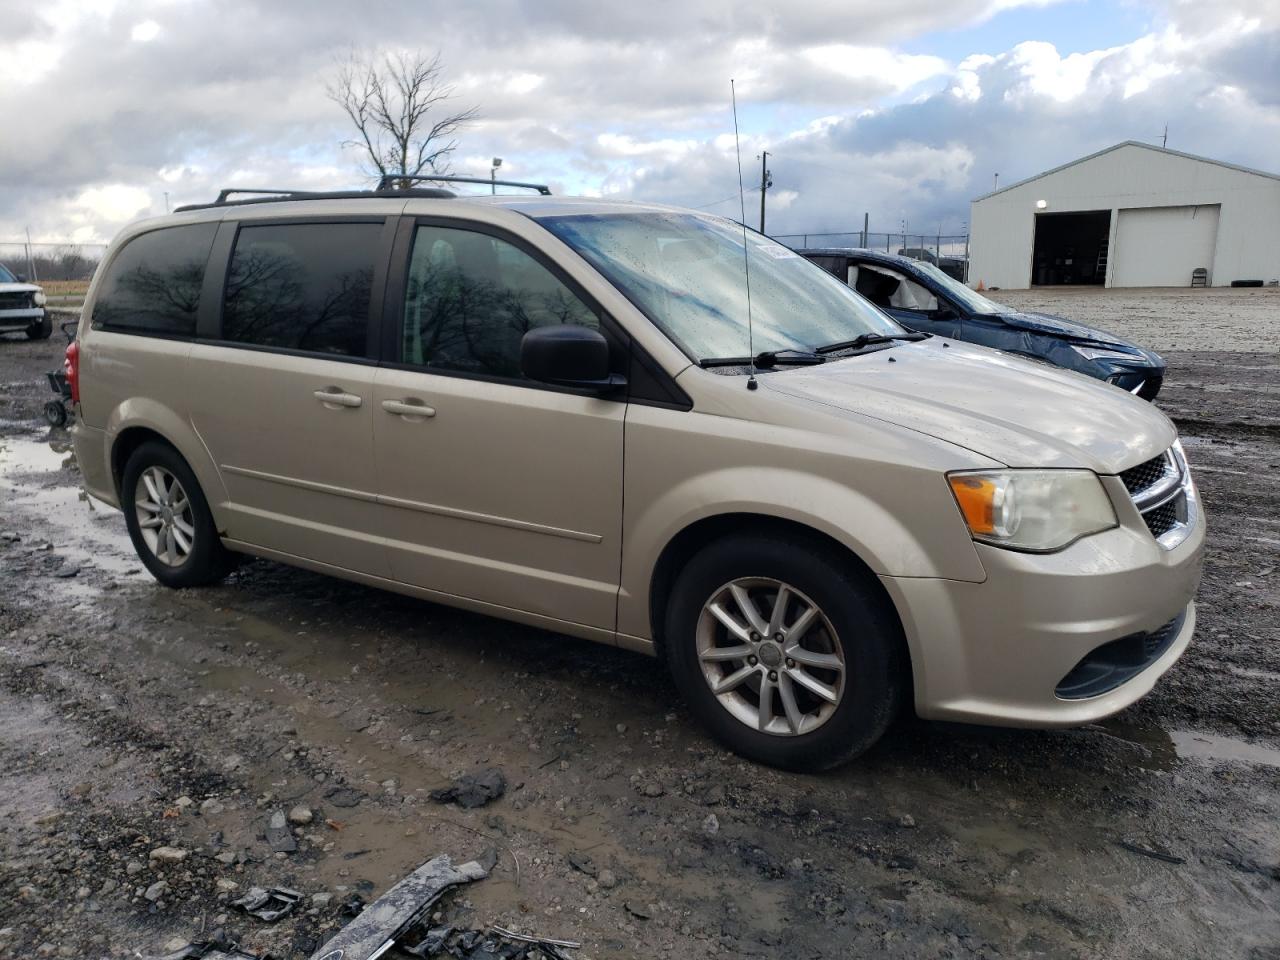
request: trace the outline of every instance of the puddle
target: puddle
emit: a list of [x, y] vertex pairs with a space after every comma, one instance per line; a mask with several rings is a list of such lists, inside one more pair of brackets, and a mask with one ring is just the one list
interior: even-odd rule
[[[0, 437], [0, 527], [11, 512], [19, 508], [37, 515], [43, 528], [37, 536], [51, 541], [59, 555], [84, 566], [91, 566], [117, 576], [142, 575], [143, 569], [130, 542], [121, 513], [86, 499], [81, 489], [74, 454], [68, 438], [58, 432], [49, 436], [29, 434]], [[70, 594], [86, 594], [94, 591], [84, 583], [66, 582], [62, 584]], [[34, 544], [24, 540], [24, 545], [31, 548]]]
[[1096, 727], [1108, 735], [1147, 748], [1152, 757], [1142, 765], [1162, 769], [1169, 769], [1178, 761], [1196, 760], [1211, 763], [1231, 762], [1280, 768], [1280, 749], [1252, 743], [1241, 739], [1194, 731], [1175, 730], [1165, 731], [1158, 728], [1136, 726], [1115, 721], [1108, 721]]
[[1275, 749], [1233, 738], [1183, 731], [1175, 731], [1169, 734], [1179, 757], [1191, 758], [1213, 762], [1231, 761], [1280, 768], [1280, 750]]

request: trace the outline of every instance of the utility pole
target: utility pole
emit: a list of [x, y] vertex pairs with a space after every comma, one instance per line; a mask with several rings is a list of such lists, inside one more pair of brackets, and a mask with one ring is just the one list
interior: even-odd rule
[[1162, 148], [1167, 149], [1167, 145], [1168, 127], [1167, 122], [1164, 127], [1162, 138]]
[[769, 154], [766, 150], [761, 156], [762, 164], [760, 210], [760, 233], [765, 235], [766, 209], [766, 191], [772, 184], [770, 172], [767, 167], [767, 158]]
[[999, 174], [997, 171], [994, 175], [994, 179], [993, 190], [998, 188], [998, 180]]

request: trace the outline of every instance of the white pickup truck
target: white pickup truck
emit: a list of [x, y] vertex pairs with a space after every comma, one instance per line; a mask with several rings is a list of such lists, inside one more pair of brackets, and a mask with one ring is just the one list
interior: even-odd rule
[[45, 308], [46, 295], [40, 286], [26, 282], [21, 276], [16, 276], [0, 263], [0, 333], [25, 332], [29, 339], [46, 339], [50, 336], [52, 327], [50, 316]]

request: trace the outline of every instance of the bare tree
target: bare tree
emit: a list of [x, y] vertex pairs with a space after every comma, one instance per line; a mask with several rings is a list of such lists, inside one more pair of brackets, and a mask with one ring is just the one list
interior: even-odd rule
[[444, 80], [444, 68], [439, 54], [409, 53], [390, 54], [379, 59], [354, 52], [340, 68], [334, 82], [327, 87], [327, 95], [346, 112], [359, 134], [358, 138], [343, 143], [361, 149], [370, 165], [369, 174], [381, 177], [398, 174], [404, 176], [450, 172], [449, 156], [457, 147], [456, 133], [479, 116], [477, 107], [455, 112], [447, 109], [448, 102], [454, 98], [454, 87]]

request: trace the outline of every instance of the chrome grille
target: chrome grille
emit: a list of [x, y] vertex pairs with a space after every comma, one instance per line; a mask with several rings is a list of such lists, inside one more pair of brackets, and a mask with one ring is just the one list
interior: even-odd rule
[[1143, 514], [1144, 521], [1151, 532], [1157, 539], [1174, 528], [1178, 522], [1178, 497], [1174, 500], [1155, 508]]
[[1162, 479], [1170, 470], [1172, 466], [1168, 452], [1122, 472], [1120, 477], [1131, 496], [1142, 492]]
[[1186, 539], [1197, 520], [1198, 506], [1192, 481], [1179, 445], [1176, 444], [1163, 454], [1121, 472], [1120, 478], [1153, 537], [1164, 549], [1172, 549]]

